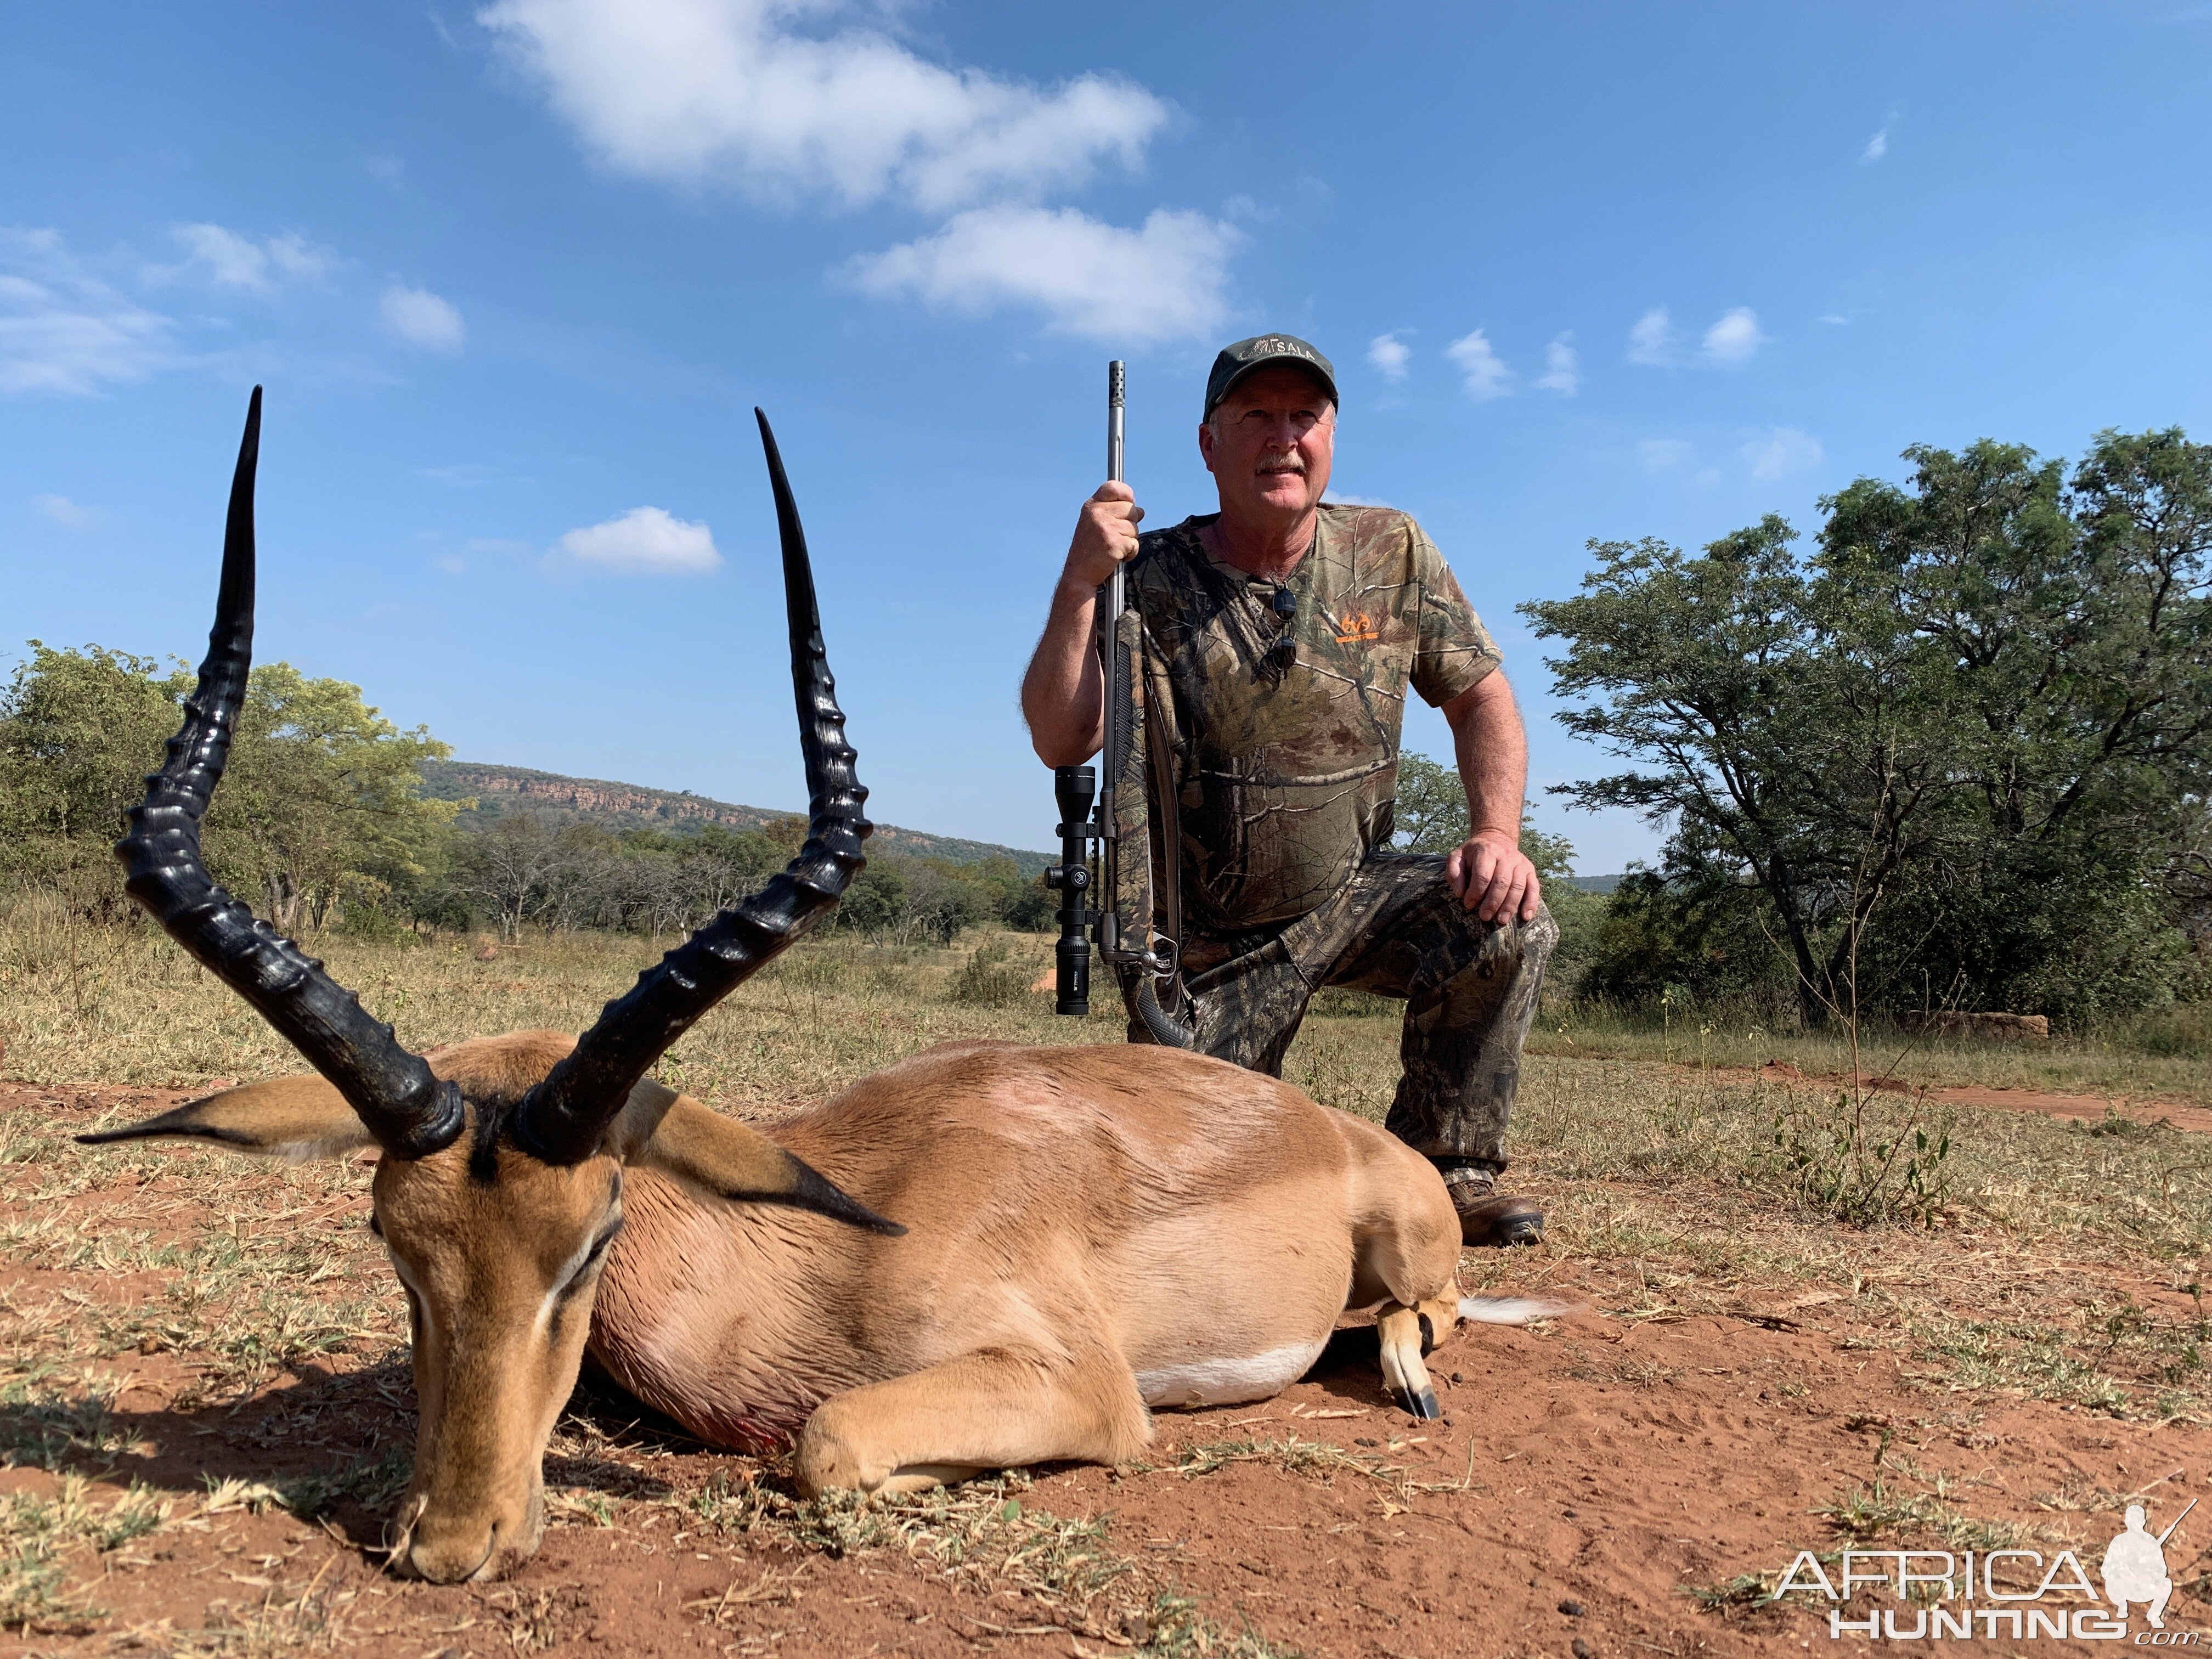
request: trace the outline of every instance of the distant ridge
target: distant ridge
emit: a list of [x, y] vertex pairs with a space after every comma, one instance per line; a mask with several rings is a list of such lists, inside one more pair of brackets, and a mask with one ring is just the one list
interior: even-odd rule
[[[555, 822], [586, 821], [614, 831], [644, 829], [673, 831], [711, 823], [735, 830], [757, 830], [792, 813], [728, 803], [685, 792], [671, 792], [621, 782], [577, 778], [528, 769], [477, 763], [426, 761], [421, 766], [423, 794], [435, 799], [477, 799], [479, 806], [465, 817], [490, 817], [520, 810]], [[912, 830], [878, 823], [868, 844], [872, 851], [970, 864], [999, 856], [1009, 859], [1026, 875], [1035, 875], [1055, 860], [1055, 854]]]

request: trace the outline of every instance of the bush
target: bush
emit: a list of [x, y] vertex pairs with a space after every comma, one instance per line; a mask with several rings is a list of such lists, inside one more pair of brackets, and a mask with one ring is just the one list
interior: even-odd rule
[[947, 997], [956, 1003], [1002, 1008], [1018, 1006], [1027, 999], [1030, 976], [1020, 966], [1008, 963], [1009, 949], [1003, 942], [994, 942], [977, 947], [948, 983]]

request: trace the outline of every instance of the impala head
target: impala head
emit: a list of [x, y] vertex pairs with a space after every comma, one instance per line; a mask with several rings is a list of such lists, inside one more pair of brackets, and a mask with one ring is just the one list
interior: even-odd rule
[[599, 1271], [620, 1224], [623, 1168], [643, 1164], [722, 1200], [801, 1206], [861, 1227], [899, 1232], [766, 1137], [680, 1097], [646, 1076], [665, 1050], [731, 990], [829, 912], [861, 863], [868, 825], [819, 635], [811, 574], [794, 505], [765, 416], [760, 422], [781, 531], [794, 682], [811, 803], [810, 838], [787, 871], [756, 897], [720, 914], [648, 971], [580, 1038], [543, 1031], [475, 1040], [420, 1057], [307, 957], [210, 878], [200, 854], [199, 824], [224, 767], [250, 670], [254, 582], [252, 497], [262, 394], [255, 389], [234, 483], [216, 623], [185, 719], [118, 849], [130, 892], [197, 960], [240, 994], [313, 1065], [316, 1073], [237, 1088], [86, 1142], [181, 1136], [295, 1159], [380, 1147], [372, 1217], [409, 1298], [419, 1417], [414, 1478], [400, 1515], [394, 1563], [438, 1582], [495, 1576], [530, 1556], [542, 1534], [542, 1454], [579, 1370]]

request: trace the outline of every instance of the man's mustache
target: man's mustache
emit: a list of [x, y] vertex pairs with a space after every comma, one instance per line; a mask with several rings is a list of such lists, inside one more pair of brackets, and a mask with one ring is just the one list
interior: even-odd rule
[[1267, 476], [1278, 474], [1293, 474], [1304, 477], [1308, 470], [1302, 458], [1294, 453], [1262, 461], [1255, 471], [1258, 476]]

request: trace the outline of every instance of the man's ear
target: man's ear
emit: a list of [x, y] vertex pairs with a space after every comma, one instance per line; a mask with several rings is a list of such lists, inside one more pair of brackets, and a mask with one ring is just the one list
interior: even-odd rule
[[890, 1237], [903, 1235], [907, 1228], [870, 1210], [761, 1133], [647, 1078], [636, 1085], [611, 1127], [603, 1150], [627, 1163], [653, 1170], [710, 1194], [732, 1201], [781, 1203], [807, 1209]]
[[281, 1157], [291, 1162], [338, 1157], [374, 1144], [366, 1127], [335, 1087], [319, 1075], [310, 1073], [247, 1085], [189, 1103], [138, 1123], [76, 1137], [85, 1145], [159, 1138], [195, 1139], [212, 1141], [238, 1152]]

